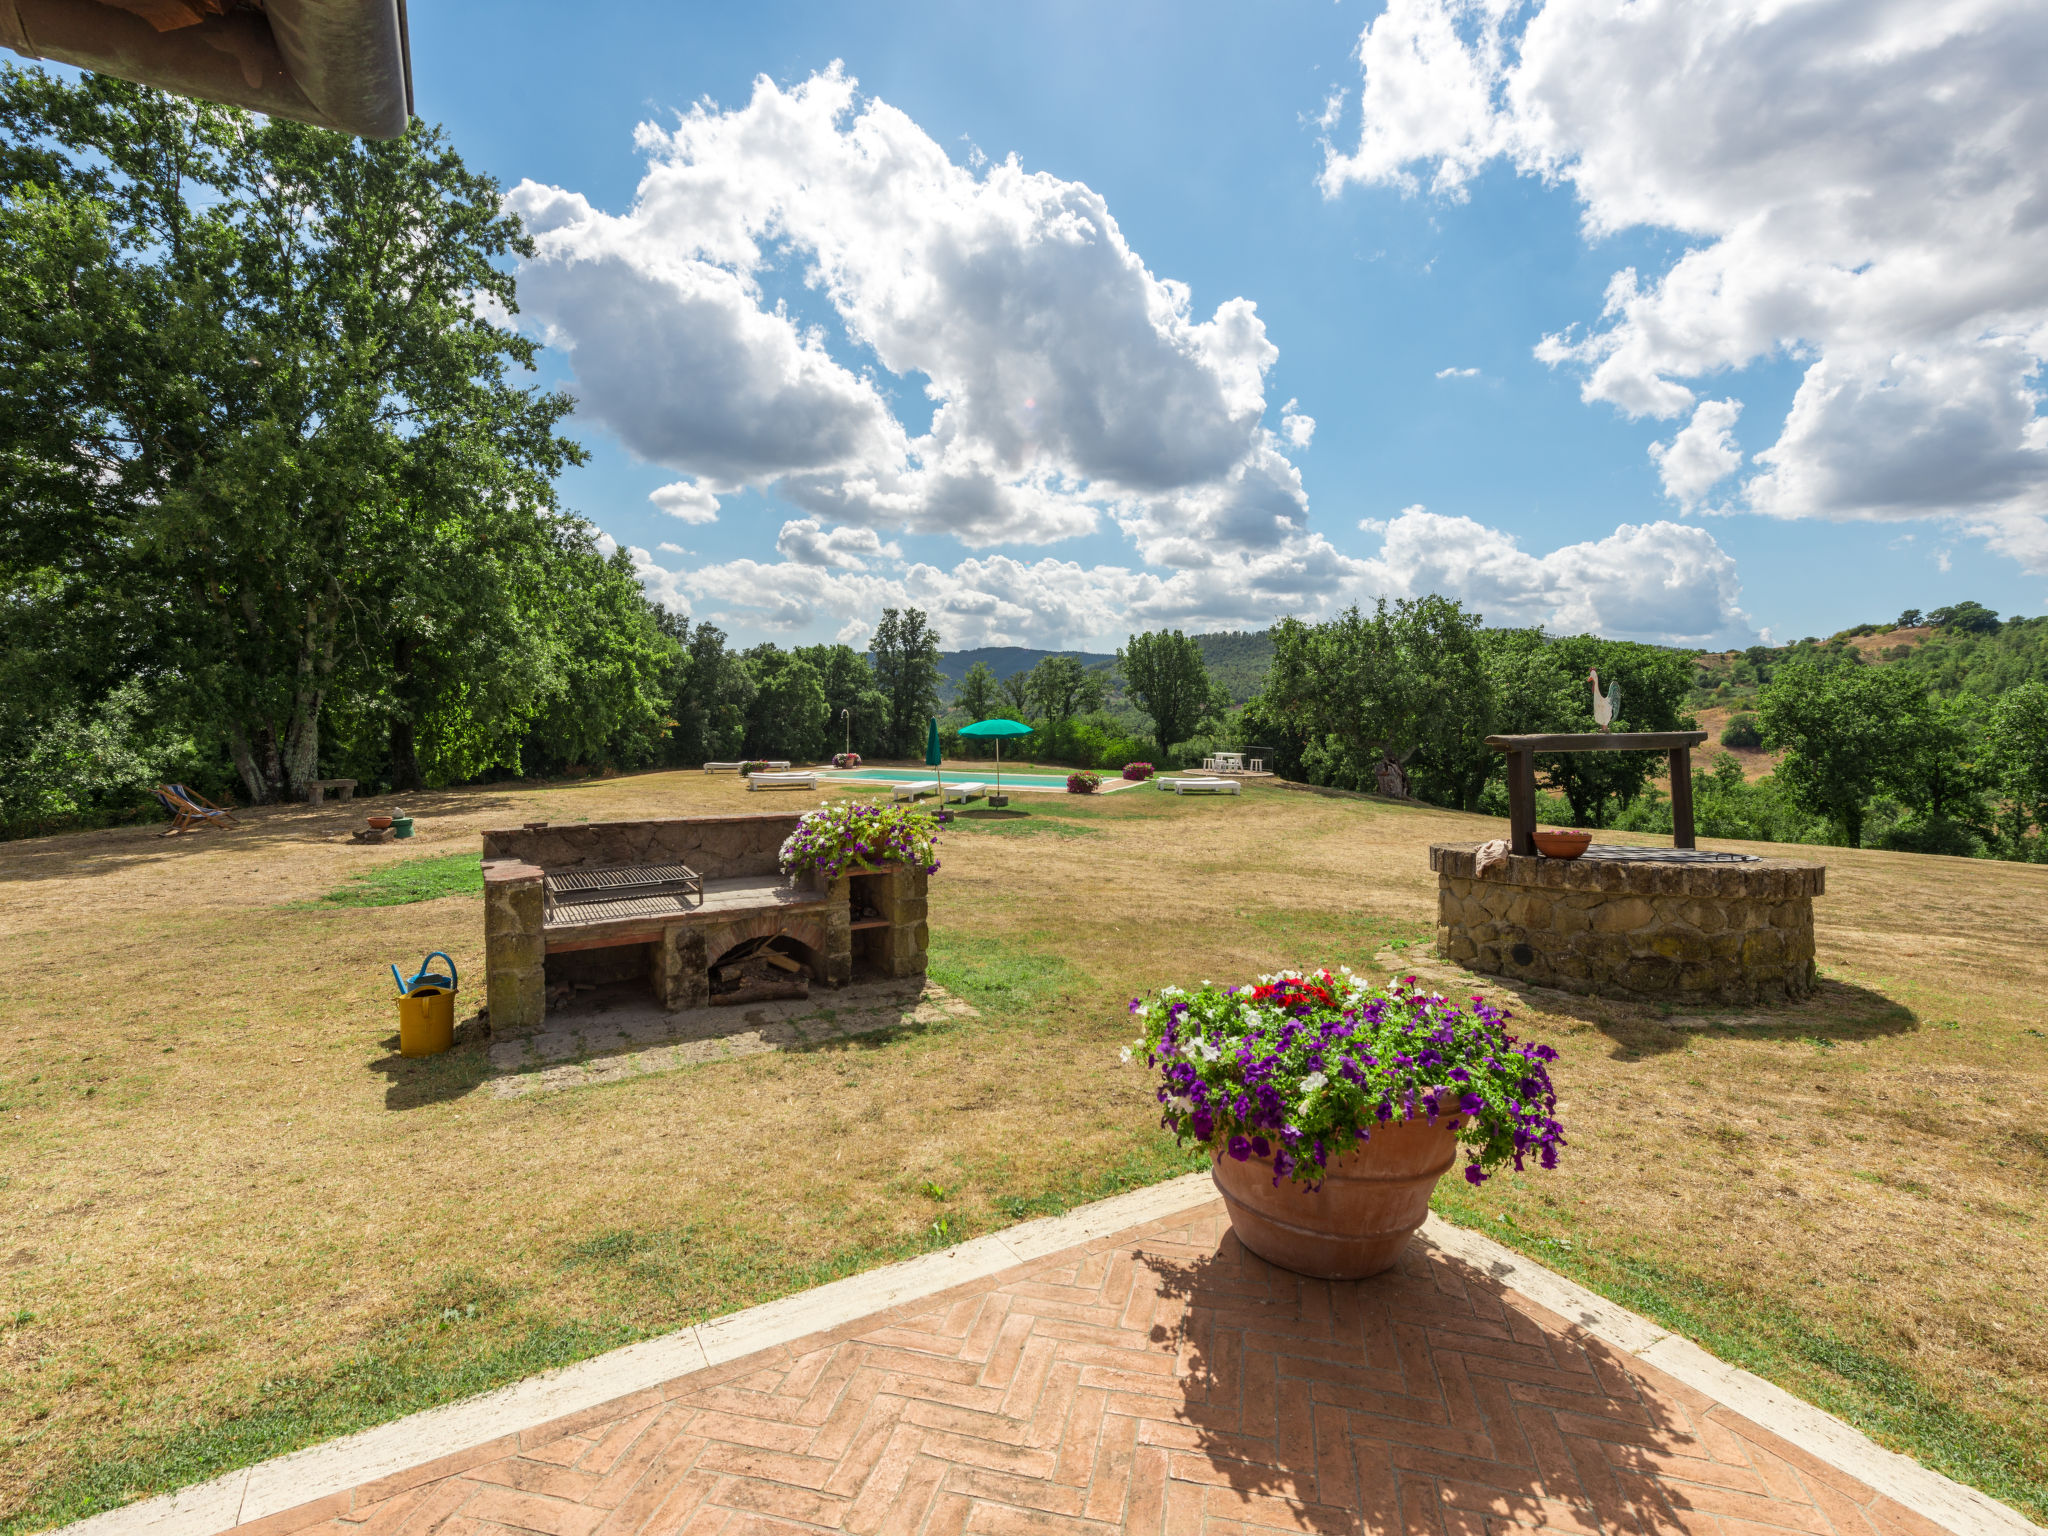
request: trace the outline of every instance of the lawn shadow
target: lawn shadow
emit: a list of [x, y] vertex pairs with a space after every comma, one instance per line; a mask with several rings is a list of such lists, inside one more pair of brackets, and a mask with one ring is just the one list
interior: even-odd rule
[[386, 1078], [385, 1109], [403, 1111], [462, 1098], [490, 1079], [491, 1073], [489, 1055], [490, 1032], [486, 1015], [480, 1010], [456, 1024], [452, 1049], [440, 1055], [408, 1058], [399, 1054], [399, 1036], [395, 1031], [377, 1042], [387, 1053], [368, 1062], [368, 1069]]
[[976, 1009], [938, 984], [921, 977], [863, 978], [837, 990], [820, 990], [808, 998], [665, 1011], [650, 998], [643, 982], [610, 983], [550, 1013], [542, 1030], [532, 1037], [493, 1041], [480, 1071], [497, 1096], [508, 1097], [623, 1081], [770, 1052], [809, 1053], [836, 1048], [872, 1050], [978, 1014]]
[[1134, 1255], [1163, 1298], [1150, 1332], [1153, 1349], [1179, 1357], [1169, 1445], [1207, 1463], [1192, 1474], [1209, 1486], [1207, 1516], [1318, 1533], [1439, 1529], [1446, 1514], [1453, 1528], [1669, 1529], [1675, 1513], [1645, 1478], [1630, 1489], [1613, 1480], [1594, 1493], [1526, 1450], [1541, 1418], [1543, 1442], [1564, 1446], [1560, 1428], [1605, 1439], [1594, 1426], [1605, 1420], [1639, 1466], [1661, 1456], [1698, 1456], [1698, 1434], [1672, 1403], [1640, 1390], [1618, 1351], [1547, 1314], [1541, 1319], [1510, 1303], [1500, 1282], [1415, 1240], [1394, 1269], [1361, 1281], [1324, 1281], [1282, 1270], [1251, 1253], [1228, 1231], [1213, 1255], [1144, 1243]]
[[1383, 949], [1375, 962], [1397, 976], [1413, 975], [1424, 986], [1461, 1000], [1476, 993], [1515, 1012], [1536, 1013], [1589, 1026], [1613, 1043], [1615, 1060], [1632, 1060], [1684, 1050], [1689, 1040], [1702, 1034], [1737, 1040], [1808, 1041], [1824, 1047], [1913, 1033], [1922, 1026], [1914, 1010], [1872, 989], [1823, 977], [1805, 1000], [1771, 1005], [1669, 1005], [1587, 996], [1473, 971], [1440, 959], [1432, 948], [1413, 951], [1408, 958]]
[[1023, 810], [983, 809], [963, 810], [956, 813], [957, 818], [969, 820], [1003, 822], [1018, 820], [1027, 818], [1029, 813]]
[[500, 809], [515, 816], [513, 792], [533, 787], [514, 782], [500, 789], [423, 792], [311, 804], [295, 803], [234, 809], [235, 828], [210, 827], [166, 838], [163, 823], [59, 833], [0, 844], [0, 878], [10, 882], [55, 879], [98, 879], [116, 876], [135, 868], [221, 848], [257, 857], [318, 842], [341, 842], [364, 825], [366, 815], [387, 813], [397, 805], [423, 823], [443, 814], [473, 815]]

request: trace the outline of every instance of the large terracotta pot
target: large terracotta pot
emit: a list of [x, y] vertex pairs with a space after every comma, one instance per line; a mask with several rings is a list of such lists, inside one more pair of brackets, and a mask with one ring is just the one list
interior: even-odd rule
[[1322, 1279], [1358, 1279], [1392, 1268], [1427, 1215], [1432, 1189], [1457, 1158], [1457, 1134], [1463, 1115], [1440, 1116], [1434, 1126], [1421, 1118], [1379, 1126], [1358, 1150], [1330, 1159], [1321, 1188], [1313, 1192], [1289, 1178], [1274, 1184], [1271, 1160], [1254, 1158], [1239, 1162], [1220, 1152], [1214, 1156], [1213, 1177], [1226, 1202], [1235, 1234], [1245, 1247], [1279, 1267]]

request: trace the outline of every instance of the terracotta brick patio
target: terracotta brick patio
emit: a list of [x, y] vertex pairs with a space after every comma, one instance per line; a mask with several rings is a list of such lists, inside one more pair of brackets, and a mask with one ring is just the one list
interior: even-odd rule
[[1766, 1532], [1941, 1534], [1941, 1528], [1706, 1397], [1417, 1242], [1399, 1271], [1371, 1282], [1325, 1284], [1272, 1269], [1235, 1243], [1218, 1202], [821, 1334], [241, 1527], [237, 1536], [494, 1536], [501, 1530], [563, 1536], [757, 1536], [829, 1529], [860, 1533], [1391, 1532], [1486, 1536], [1513, 1530], [1760, 1536]]

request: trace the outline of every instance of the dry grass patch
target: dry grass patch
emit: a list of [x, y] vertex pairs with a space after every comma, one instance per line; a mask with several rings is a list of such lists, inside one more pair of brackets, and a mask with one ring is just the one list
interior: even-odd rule
[[[388, 906], [328, 903], [329, 892], [417, 884], [405, 863], [471, 851], [486, 824], [784, 808], [805, 798], [747, 795], [736, 780], [685, 773], [409, 797], [421, 835], [377, 848], [346, 843], [360, 807], [256, 812], [245, 832], [169, 841], [125, 829], [1, 846], [0, 1232], [0, 1510], [30, 1528], [1189, 1166], [1157, 1129], [1145, 1079], [1114, 1064], [1129, 995], [1169, 980], [1227, 979], [1292, 963], [1427, 964], [1435, 895], [1425, 845], [1495, 833], [1482, 818], [1260, 787], [1238, 800], [1187, 800], [1142, 789], [1094, 799], [1018, 794], [1022, 818], [964, 817], [948, 830], [933, 885], [934, 971], [979, 1017], [581, 1089], [506, 1099], [489, 1094], [482, 1032], [429, 1063], [396, 1058], [388, 963], [444, 948], [481, 981], [480, 902], [462, 891]], [[1817, 904], [1826, 989], [1807, 1006], [1733, 1029], [1549, 993], [1521, 999], [1525, 1027], [1555, 1046], [1572, 1145], [1560, 1173], [1446, 1192], [1443, 1207], [2007, 1498], [2042, 1508], [2044, 1247], [2038, 1221], [2048, 1156], [2031, 1112], [2048, 1075], [2048, 868], [1826, 849], [1830, 894]]]

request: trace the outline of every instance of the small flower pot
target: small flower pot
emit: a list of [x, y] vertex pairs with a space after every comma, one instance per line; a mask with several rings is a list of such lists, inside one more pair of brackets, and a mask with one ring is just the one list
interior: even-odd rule
[[1577, 859], [1585, 852], [1592, 842], [1592, 832], [1582, 829], [1537, 828], [1533, 835], [1539, 853], [1545, 857], [1563, 860]]
[[1423, 1118], [1381, 1124], [1355, 1151], [1330, 1158], [1319, 1190], [1282, 1178], [1276, 1186], [1270, 1159], [1235, 1160], [1222, 1151], [1213, 1156], [1213, 1178], [1228, 1207], [1234, 1234], [1245, 1247], [1280, 1268], [1322, 1279], [1360, 1279], [1391, 1269], [1427, 1216], [1430, 1198], [1439, 1179], [1457, 1160], [1457, 1134], [1463, 1115], [1441, 1115], [1433, 1125]]
[[394, 819], [388, 815], [372, 815], [366, 818], [369, 827], [379, 832], [391, 828]]

